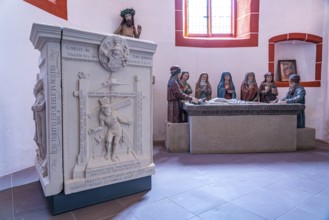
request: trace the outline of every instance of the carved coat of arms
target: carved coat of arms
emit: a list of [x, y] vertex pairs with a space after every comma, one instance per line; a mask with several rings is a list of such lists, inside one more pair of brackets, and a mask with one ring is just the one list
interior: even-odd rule
[[115, 72], [118, 71], [127, 65], [127, 63], [129, 55], [129, 49], [126, 42], [123, 38], [117, 37], [113, 37], [109, 36], [103, 40], [99, 48], [99, 59], [102, 66], [111, 72]]

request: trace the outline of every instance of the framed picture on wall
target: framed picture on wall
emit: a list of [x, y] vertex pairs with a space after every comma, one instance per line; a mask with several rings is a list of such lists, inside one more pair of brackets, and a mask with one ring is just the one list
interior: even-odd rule
[[278, 77], [280, 81], [289, 81], [289, 76], [292, 74], [297, 74], [297, 71], [296, 60], [279, 60], [278, 63]]

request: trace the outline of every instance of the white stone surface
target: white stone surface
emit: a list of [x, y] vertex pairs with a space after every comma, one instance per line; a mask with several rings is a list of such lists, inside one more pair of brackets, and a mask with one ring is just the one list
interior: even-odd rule
[[[152, 135], [152, 75], [153, 55], [156, 49], [156, 43], [113, 35], [109, 36], [68, 28], [62, 28], [38, 24], [34, 24], [31, 33], [31, 40], [36, 49], [49, 56], [42, 59], [41, 76], [45, 78], [48, 95], [45, 102], [50, 106], [46, 108], [48, 129], [47, 140], [55, 142], [47, 145], [47, 154], [49, 158], [56, 152], [57, 161], [47, 160], [49, 169], [47, 175], [40, 175], [46, 197], [63, 191], [67, 194], [129, 180], [151, 175], [156, 171], [153, 163], [152, 144], [153, 140]], [[62, 34], [58, 36], [48, 35], [55, 30]], [[99, 49], [103, 42], [107, 43], [100, 55]], [[60, 170], [60, 172], [53, 173], [51, 169]], [[58, 182], [55, 187], [52, 182]], [[62, 42], [58, 42], [62, 35]], [[44, 64], [47, 68], [42, 68]], [[37, 167], [41, 167], [37, 162]]]

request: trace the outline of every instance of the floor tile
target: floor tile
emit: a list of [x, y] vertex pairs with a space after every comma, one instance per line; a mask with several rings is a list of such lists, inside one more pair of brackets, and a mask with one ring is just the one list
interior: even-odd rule
[[292, 210], [276, 219], [277, 220], [328, 220], [329, 218], [329, 216], [322, 216], [315, 213], [311, 213], [307, 211], [298, 208], [293, 210]]
[[196, 189], [170, 197], [168, 198], [172, 201], [186, 209], [192, 213], [197, 215], [208, 210], [225, 203], [227, 202], [214, 194], [201, 189]]
[[14, 210], [12, 196], [12, 189], [10, 188], [11, 189], [1, 190], [0, 193], [0, 219], [7, 219], [5, 220], [13, 219], [14, 214]]
[[165, 199], [160, 201], [134, 209], [133, 208], [132, 212], [138, 219], [143, 220], [155, 220], [153, 219], [162, 220], [179, 220], [188, 219], [194, 217], [194, 215], [178, 205], [171, 201], [167, 199]]
[[131, 211], [127, 211], [125, 210], [121, 212], [116, 214], [109, 217], [103, 218], [98, 220], [141, 220], [135, 216]]
[[252, 212], [261, 216], [267, 219], [274, 219], [278, 217], [292, 209], [294, 207], [291, 205], [289, 205], [277, 199], [276, 198], [263, 193], [263, 191], [260, 191], [256, 190], [248, 194], [237, 199], [232, 201], [232, 203]]
[[96, 219], [100, 219], [112, 216], [113, 215], [120, 212], [124, 209], [116, 200], [112, 200], [112, 201], [105, 202], [90, 206], [72, 211], [73, 215], [75, 219], [84, 220]]
[[155, 202], [159, 201], [165, 198], [162, 194], [159, 193], [155, 190], [150, 190], [150, 191], [138, 193], [133, 195], [127, 196], [117, 199], [117, 202], [123, 206], [125, 210], [126, 209], [131, 209], [145, 205]]
[[329, 186], [328, 184], [328, 188], [325, 189], [317, 194], [318, 196], [322, 196], [329, 197]]
[[315, 196], [311, 198], [304, 203], [297, 207], [308, 212], [309, 213], [316, 214], [318, 215], [327, 217], [328, 220], [329, 218], [329, 197], [325, 196]]
[[225, 183], [225, 184], [221, 182], [222, 183], [217, 183], [208, 185], [203, 187], [202, 189], [214, 195], [227, 201], [230, 201], [236, 199], [253, 191], [254, 189], [255, 191], [255, 187], [245, 186], [243, 184], [239, 183], [238, 184], [234, 183]]
[[300, 190], [290, 186], [279, 184], [273, 184], [260, 189], [263, 190], [264, 194], [270, 195], [283, 202], [289, 205], [296, 206], [297, 206], [303, 203], [309, 199], [314, 196], [314, 194]]
[[47, 219], [54, 220], [76, 220], [72, 214], [71, 212], [64, 213], [57, 215], [52, 215], [48, 209], [49, 208], [45, 208], [43, 209], [39, 209], [29, 213], [23, 214], [14, 218], [16, 220], [43, 220]]
[[42, 190], [41, 186], [39, 182], [34, 182], [32, 183], [31, 183], [19, 186], [13, 188], [13, 197], [14, 211], [15, 217], [26, 215], [30, 213], [42, 210], [48, 207], [47, 203]]
[[12, 181], [13, 187], [22, 185], [34, 182], [38, 180], [39, 180], [39, 178], [36, 170], [35, 167], [31, 167], [26, 169], [25, 169], [18, 172], [12, 174]]
[[[276, 185], [277, 184], [283, 186], [288, 186], [294, 188], [298, 190], [303, 191], [314, 194], [316, 194], [322, 191], [327, 188], [328, 185], [325, 184], [321, 182], [319, 182], [315, 179], [309, 179], [304, 177], [296, 176], [292, 176], [291, 178], [277, 181]], [[317, 177], [320, 178], [320, 177], [321, 176]]]
[[233, 204], [229, 203], [228, 203], [211, 210], [210, 210], [199, 215], [200, 219], [211, 220], [266, 220], [266, 219], [256, 214], [242, 208]]

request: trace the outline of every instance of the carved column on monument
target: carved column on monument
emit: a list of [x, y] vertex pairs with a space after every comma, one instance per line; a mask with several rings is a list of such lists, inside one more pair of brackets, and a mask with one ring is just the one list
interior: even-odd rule
[[46, 196], [60, 193], [63, 189], [63, 157], [62, 152], [63, 148], [62, 143], [62, 122], [61, 118], [62, 114], [61, 89], [61, 64], [60, 45], [61, 29], [58, 27], [42, 26], [34, 25], [30, 37], [31, 42], [34, 42], [34, 47], [40, 51], [39, 66], [40, 71], [34, 90], [36, 97], [35, 103], [33, 104], [32, 108], [36, 125], [36, 135], [35, 140], [38, 147], [35, 165], [40, 177], [40, 181], [44, 192]]

